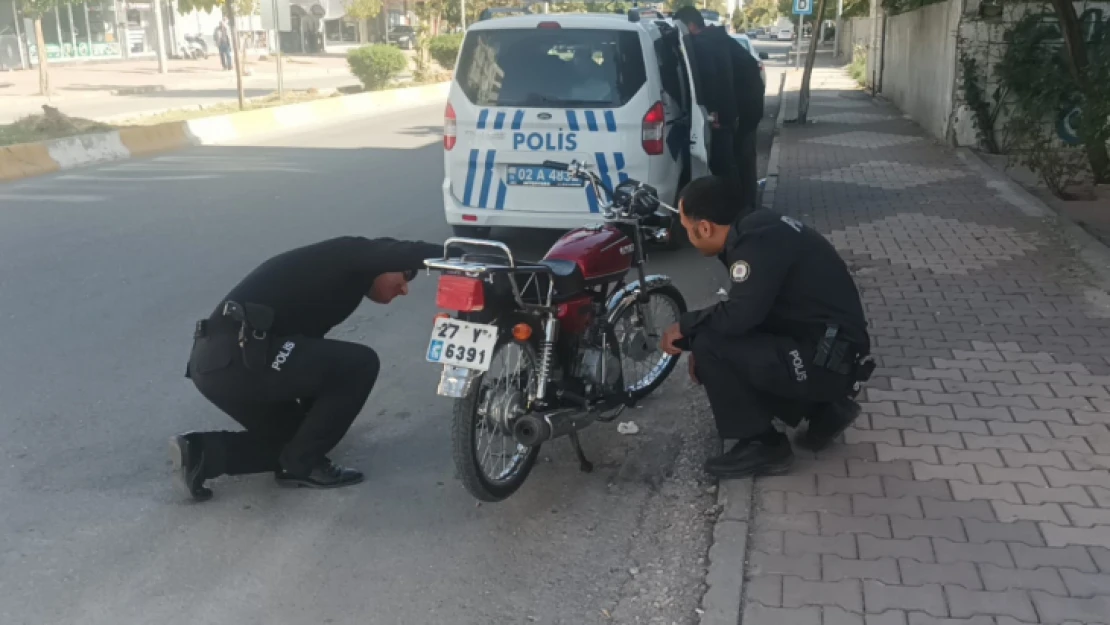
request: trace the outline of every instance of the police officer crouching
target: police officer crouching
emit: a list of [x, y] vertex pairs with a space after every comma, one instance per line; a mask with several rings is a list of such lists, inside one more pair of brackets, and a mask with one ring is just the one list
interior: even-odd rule
[[378, 354], [365, 345], [323, 338], [325, 334], [353, 313], [365, 297], [383, 305], [408, 292], [408, 284], [426, 258], [442, 256], [442, 246], [425, 243], [346, 236], [294, 249], [269, 259], [244, 278], [217, 306], [207, 319], [198, 321], [186, 374], [203, 396], [241, 425], [245, 431], [191, 432], [171, 437], [170, 449], [179, 483], [196, 500], [208, 500], [213, 494], [204, 481], [220, 476], [273, 472], [280, 484], [331, 489], [358, 483], [363, 474], [334, 464], [325, 456], [343, 437], [369, 397], [380, 369]]
[[847, 267], [831, 244], [819, 233], [790, 218], [766, 209], [746, 210], [739, 208], [725, 179], [713, 175], [693, 181], [682, 192], [679, 204], [682, 222], [693, 245], [706, 256], [718, 256], [728, 270], [731, 286], [727, 300], [705, 309], [684, 314], [663, 336], [661, 348], [673, 355], [689, 350], [690, 376], [705, 387], [719, 434], [724, 439], [740, 439], [730, 451], [706, 461], [706, 471], [720, 479], [785, 473], [790, 467], [794, 456], [789, 439], [771, 425], [776, 416], [795, 428], [806, 418], [809, 426], [797, 439], [799, 445], [815, 451], [826, 447], [854, 421], [861, 409], [854, 399], [874, 368], [865, 316], [857, 288]]

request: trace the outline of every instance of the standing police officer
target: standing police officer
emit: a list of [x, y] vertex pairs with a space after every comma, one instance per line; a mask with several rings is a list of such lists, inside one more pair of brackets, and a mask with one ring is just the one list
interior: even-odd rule
[[208, 318], [198, 322], [186, 374], [203, 396], [243, 426], [245, 431], [193, 432], [172, 436], [170, 443], [177, 476], [187, 493], [197, 500], [208, 500], [213, 494], [203, 483], [218, 476], [273, 472], [282, 485], [327, 488], [347, 486], [362, 481], [362, 473], [333, 464], [325, 455], [340, 441], [365, 404], [380, 369], [378, 354], [365, 345], [323, 338], [325, 334], [354, 312], [364, 297], [383, 305], [408, 292], [408, 284], [426, 258], [442, 256], [442, 246], [427, 243], [345, 236], [294, 249], [271, 258], [245, 277], [218, 305]]
[[673, 356], [690, 350], [690, 374], [705, 387], [719, 434], [723, 439], [740, 439], [731, 450], [706, 462], [706, 471], [722, 479], [784, 473], [794, 459], [790, 441], [771, 424], [775, 415], [795, 427], [806, 417], [810, 426], [797, 442], [813, 451], [823, 448], [850, 425], [861, 411], [854, 398], [874, 367], [869, 358], [870, 342], [860, 296], [845, 262], [823, 236], [795, 220], [766, 209], [738, 210], [726, 180], [712, 176], [692, 181], [682, 192], [680, 202], [681, 220], [693, 245], [706, 256], [717, 256], [728, 269], [731, 287], [727, 300], [703, 310], [688, 312], [663, 335], [662, 348]]

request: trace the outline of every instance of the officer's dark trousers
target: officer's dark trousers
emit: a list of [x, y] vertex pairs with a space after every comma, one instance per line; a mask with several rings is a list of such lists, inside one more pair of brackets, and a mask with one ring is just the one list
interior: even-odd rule
[[710, 171], [713, 175], [725, 178], [732, 182], [737, 194], [741, 194], [740, 174], [735, 157], [734, 132], [729, 129], [713, 129], [711, 135], [709, 157], [709, 164]]
[[378, 355], [365, 345], [333, 340], [298, 337], [275, 337], [266, 351], [266, 360], [246, 368], [234, 337], [217, 336], [197, 341], [190, 363], [191, 378], [202, 395], [243, 426], [244, 432], [207, 432], [202, 435], [206, 479], [225, 474], [235, 475], [285, 470], [295, 474], [307, 474], [343, 437], [364, 405], [375, 383], [380, 367]]
[[793, 338], [764, 334], [754, 334], [741, 337], [724, 337], [709, 331], [701, 331], [694, 336], [691, 346], [695, 361], [695, 373], [706, 390], [720, 437], [724, 439], [745, 439], [759, 436], [772, 430], [772, 418], [777, 417], [795, 427], [820, 405], [845, 396], [850, 388], [849, 377], [812, 366], [813, 350], [799, 345]]
[[757, 130], [748, 132], [741, 130], [735, 134], [734, 143], [734, 153], [738, 174], [741, 197], [745, 205], [753, 208], [757, 207], [758, 196]]

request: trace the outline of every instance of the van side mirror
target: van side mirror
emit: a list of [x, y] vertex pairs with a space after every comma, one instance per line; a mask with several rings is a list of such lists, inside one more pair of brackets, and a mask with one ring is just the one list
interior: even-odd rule
[[759, 58], [762, 60], [768, 60], [770, 55], [766, 52], [759, 52]]

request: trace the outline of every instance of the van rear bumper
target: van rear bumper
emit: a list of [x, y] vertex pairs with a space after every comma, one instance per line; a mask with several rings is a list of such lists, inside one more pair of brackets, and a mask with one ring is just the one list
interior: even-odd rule
[[567, 230], [585, 225], [605, 222], [601, 213], [591, 213], [586, 210], [570, 212], [540, 212], [486, 209], [465, 207], [455, 199], [451, 191], [449, 179], [443, 185], [444, 206], [446, 222], [451, 225], [548, 229]]

